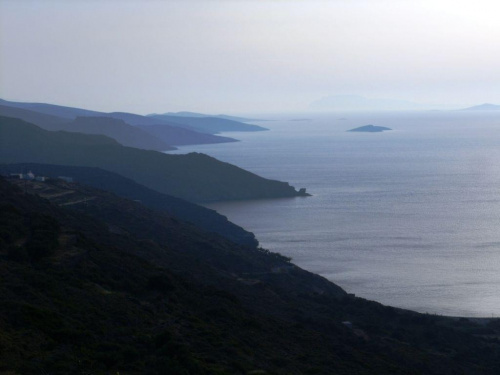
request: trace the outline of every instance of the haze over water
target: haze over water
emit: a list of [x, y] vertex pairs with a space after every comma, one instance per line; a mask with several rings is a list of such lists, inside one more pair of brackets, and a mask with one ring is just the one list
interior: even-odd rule
[[[357, 295], [386, 304], [424, 312], [458, 316], [500, 316], [500, 233], [499, 229], [500, 209], [500, 112], [381, 112], [376, 113], [338, 113], [331, 115], [306, 115], [311, 121], [288, 121], [290, 117], [276, 115], [276, 121], [259, 123], [271, 129], [267, 132], [224, 134], [243, 140], [237, 143], [184, 147], [177, 152], [203, 152], [266, 177], [287, 181], [298, 188], [305, 186], [312, 197], [302, 198], [220, 203], [209, 205], [232, 221], [255, 233], [263, 247], [292, 257], [295, 264], [319, 274]], [[393, 131], [381, 133], [350, 133], [345, 130], [368, 124], [391, 127]]]

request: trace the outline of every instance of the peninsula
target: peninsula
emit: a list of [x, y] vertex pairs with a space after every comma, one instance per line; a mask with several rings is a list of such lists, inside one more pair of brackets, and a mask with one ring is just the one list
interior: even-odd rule
[[19, 119], [0, 116], [0, 163], [35, 163], [75, 166], [95, 167], [119, 174], [151, 189], [193, 202], [209, 202], [223, 200], [259, 199], [306, 196], [305, 189], [296, 190], [286, 182], [266, 179], [231, 164], [222, 162], [205, 154], [195, 153], [184, 155], [168, 155], [160, 152], [123, 146], [113, 139], [103, 135], [84, 134], [62, 131], [48, 131]]

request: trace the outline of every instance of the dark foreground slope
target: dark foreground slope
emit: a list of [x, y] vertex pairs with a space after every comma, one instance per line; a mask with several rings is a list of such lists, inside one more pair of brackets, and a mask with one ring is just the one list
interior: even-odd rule
[[254, 199], [264, 198], [293, 197], [301, 194], [287, 183], [265, 179], [228, 163], [224, 163], [206, 155], [195, 153], [184, 155], [167, 155], [159, 152], [142, 150], [123, 146], [107, 137], [63, 132], [50, 132], [18, 119], [0, 117], [0, 163], [10, 163], [31, 162], [66, 165], [97, 167], [117, 173], [157, 191], [191, 201], [202, 202], [221, 200]]
[[[75, 373], [100, 374], [348, 374], [497, 374], [499, 369], [499, 347], [496, 322], [480, 327], [466, 320], [454, 320], [398, 310], [347, 295], [341, 289], [321, 278], [295, 267], [282, 257], [262, 250], [242, 247], [147, 209], [136, 203], [82, 187], [81, 194], [88, 194], [88, 201], [64, 205], [63, 195], [59, 195], [58, 206], [28, 194], [0, 179], [0, 371], [12, 374], [64, 374]], [[352, 327], [342, 323], [350, 320]]]
[[71, 176], [74, 181], [96, 188], [108, 191], [125, 198], [138, 201], [142, 204], [152, 209], [164, 212], [183, 221], [190, 222], [206, 231], [218, 233], [236, 243], [251, 246], [259, 245], [253, 233], [249, 232], [227, 220], [227, 218], [210, 209], [189, 202], [181, 199], [166, 195], [145, 187], [129, 179], [108, 171], [98, 168], [52, 165], [32, 163], [23, 164], [0, 164], [0, 175], [8, 175], [12, 173], [25, 173], [31, 170], [35, 175], [56, 178], [60, 176]]

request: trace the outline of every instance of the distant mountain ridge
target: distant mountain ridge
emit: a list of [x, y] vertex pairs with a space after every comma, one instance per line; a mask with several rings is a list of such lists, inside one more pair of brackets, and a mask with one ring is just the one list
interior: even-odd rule
[[15, 117], [39, 126], [46, 130], [55, 131], [62, 130], [72, 132], [77, 132], [87, 134], [96, 134], [105, 135], [116, 140], [124, 146], [135, 147], [141, 149], [164, 151], [175, 150], [176, 148], [143, 130], [128, 124], [119, 119], [107, 117], [97, 117], [79, 116], [72, 120], [45, 114], [21, 108], [0, 105], [0, 116]]
[[65, 118], [69, 119], [73, 119], [79, 116], [100, 116], [104, 113], [96, 111], [64, 106], [57, 105], [44, 103], [38, 103], [16, 102], [0, 99], [0, 104], [12, 107], [20, 108], [29, 110], [53, 116]]
[[237, 139], [201, 132], [193, 131], [184, 127], [177, 127], [162, 125], [138, 125], [137, 128], [142, 130], [163, 141], [177, 146], [197, 144], [210, 144], [219, 143], [238, 142]]
[[[31, 103], [11, 102], [0, 99], [0, 116], [16, 117], [35, 124], [47, 130], [56, 130], [75, 131], [90, 134], [101, 134], [109, 136], [126, 146], [159, 151], [174, 150], [176, 145], [210, 144], [232, 142], [237, 141], [232, 138], [207, 135], [205, 131], [200, 131], [187, 125], [124, 112], [107, 113], [43, 103]], [[138, 128], [145, 126], [154, 126], [160, 123], [162, 127], [161, 131], [153, 128]], [[240, 122], [232, 125], [239, 126]]]
[[161, 114], [154, 113], [147, 115], [152, 117], [157, 116], [168, 116], [183, 117], [206, 118], [208, 117], [225, 119], [235, 121], [243, 122], [262, 121], [266, 120], [240, 117], [221, 114], [216, 115], [212, 115], [194, 112], [184, 111], [179, 112], [169, 112]]
[[63, 125], [71, 121], [67, 118], [60, 117], [39, 112], [20, 107], [15, 107], [1, 103], [4, 102], [0, 100], [0, 116], [18, 118], [23, 120], [37, 125], [47, 130], [60, 130], [66, 125]]
[[160, 151], [165, 151], [174, 150], [177, 148], [170, 145], [173, 144], [158, 138], [139, 128], [128, 124], [124, 121], [116, 118], [100, 117], [78, 117], [71, 122], [62, 130], [74, 132], [78, 132], [88, 134], [100, 134], [108, 136], [116, 140], [121, 144], [125, 146]]
[[489, 103], [485, 103], [480, 105], [469, 107], [461, 110], [471, 111], [478, 110], [500, 110], [500, 105], [493, 104]]
[[[156, 125], [160, 123], [169, 124], [168, 118], [174, 117], [183, 119], [178, 122], [178, 125], [186, 125], [186, 118], [195, 118], [199, 119], [208, 118], [232, 121], [227, 123], [227, 125], [240, 126], [244, 129], [267, 130], [267, 129], [243, 123], [247, 121], [257, 121], [259, 120], [225, 115], [207, 115], [199, 113], [186, 111], [173, 113], [142, 115], [125, 112], [105, 112], [45, 103], [14, 102], [0, 99], [0, 105], [24, 109], [62, 118], [73, 119], [84, 116], [97, 117], [111, 117], [120, 119], [125, 121], [131, 125]], [[244, 131], [252, 131], [250, 130], [241, 130]]]
[[202, 132], [212, 134], [217, 134], [221, 132], [231, 132], [235, 131], [242, 132], [251, 132], [268, 130], [268, 129], [260, 126], [248, 124], [228, 119], [216, 117], [189, 117], [183, 116], [161, 115], [152, 115], [147, 118], [163, 121], [167, 123], [176, 124], [177, 126], [186, 127]]

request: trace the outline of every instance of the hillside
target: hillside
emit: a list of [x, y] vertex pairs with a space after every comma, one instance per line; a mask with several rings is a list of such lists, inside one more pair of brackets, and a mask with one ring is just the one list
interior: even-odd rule
[[[33, 111], [52, 116], [69, 119], [74, 119], [78, 117], [110, 117], [122, 120], [131, 125], [156, 125], [160, 124], [177, 127], [182, 127], [193, 130], [196, 129], [205, 133], [215, 133], [223, 131], [252, 131], [267, 130], [267, 129], [254, 125], [245, 124], [230, 116], [221, 115], [217, 116], [209, 116], [205, 117], [200, 114], [194, 114], [194, 116], [184, 116], [185, 112], [181, 112], [181, 116], [159, 115], [152, 115], [144, 116], [137, 114], [125, 112], [112, 112], [108, 113], [78, 108], [57, 105], [45, 103], [36, 103], [14, 102], [0, 99], [0, 105], [24, 109]], [[242, 119], [247, 121], [250, 119]]]
[[68, 121], [68, 119], [46, 114], [33, 111], [26, 109], [14, 107], [3, 105], [1, 105], [2, 101], [0, 101], [0, 116], [18, 118], [23, 120], [34, 124], [44, 129], [49, 130], [60, 130], [65, 127], [65, 125]]
[[156, 137], [156, 138], [177, 146], [195, 144], [207, 144], [220, 143], [237, 142], [237, 140], [233, 138], [198, 132], [181, 127], [169, 126], [163, 124], [161, 125], [152, 125], [136, 126], [140, 129]]
[[210, 115], [201, 113], [185, 111], [178, 112], [169, 112], [161, 114], [154, 113], [147, 116], [156, 116], [161, 115], [181, 117], [199, 117], [203, 118], [212, 117], [230, 120], [242, 122], [263, 121], [266, 120], [248, 118], [226, 115], [222, 114], [214, 115]]
[[105, 135], [116, 140], [122, 145], [136, 148], [162, 151], [173, 150], [177, 148], [171, 146], [164, 141], [157, 138], [151, 134], [128, 124], [121, 120], [107, 117], [78, 117], [71, 121], [66, 118], [58, 117], [26, 109], [0, 105], [0, 116], [11, 117], [18, 118], [36, 125], [46, 130], [54, 131], [61, 130], [86, 134], [96, 134]]
[[111, 192], [122, 197], [137, 201], [151, 209], [162, 212], [176, 218], [193, 224], [209, 232], [213, 232], [225, 237], [236, 243], [254, 247], [259, 245], [253, 234], [234, 224], [215, 211], [171, 196], [166, 195], [145, 187], [132, 180], [102, 169], [96, 168], [41, 164], [31, 163], [29, 164], [14, 164], [0, 165], [0, 175], [8, 175], [12, 173], [24, 173], [31, 171], [38, 176], [45, 176], [55, 178], [59, 176], [71, 176], [74, 181], [89, 186]]
[[167, 155], [159, 152], [142, 150], [123, 146], [109, 138], [102, 136], [63, 132], [50, 132], [18, 119], [0, 117], [0, 163], [17, 163], [34, 162], [46, 164], [98, 167], [122, 175], [158, 192], [196, 202], [204, 202], [222, 200], [253, 199], [292, 197], [306, 194], [297, 191], [287, 183], [263, 178], [230, 164], [221, 162], [204, 154], [193, 153], [185, 155]]
[[224, 118], [212, 117], [190, 117], [182, 116], [160, 115], [150, 115], [149, 118], [162, 121], [184, 127], [187, 127], [202, 132], [212, 134], [223, 132], [234, 132], [241, 131], [248, 132], [269, 130], [267, 129], [256, 125], [252, 125]]
[[101, 115], [101, 112], [65, 106], [43, 103], [36, 103], [16, 102], [0, 99], [0, 104], [11, 107], [19, 108], [41, 113], [52, 116], [69, 119], [74, 119], [79, 116], [97, 116]]
[[100, 117], [78, 117], [66, 125], [62, 130], [87, 134], [100, 134], [105, 135], [116, 140], [122, 145], [142, 149], [162, 151], [177, 149], [166, 143], [166, 141], [158, 138], [136, 127], [129, 125], [122, 120], [112, 118]]
[[[0, 370], [10, 374], [71, 373], [109, 374], [248, 374], [484, 374], [497, 374], [499, 369], [498, 321], [481, 326], [470, 321], [431, 316], [395, 309], [348, 295], [337, 286], [292, 264], [284, 257], [259, 249], [241, 247], [145, 208], [140, 204], [89, 188], [57, 181], [50, 201], [27, 193], [0, 178], [0, 348]], [[78, 190], [80, 204], [70, 194], [61, 194], [61, 189]]]
[[[35, 103], [23, 103], [9, 102], [0, 100], [0, 116], [19, 118], [51, 131], [60, 130], [90, 134], [99, 134], [109, 136], [125, 146], [151, 150], [164, 151], [177, 149], [171, 145], [209, 144], [231, 142], [236, 141], [235, 139], [208, 134], [183, 127], [170, 125], [166, 122], [135, 114], [118, 112], [110, 113], [82, 110], [82, 109]], [[59, 117], [53, 114], [65, 116]], [[161, 128], [157, 124], [161, 122]]]
[[[233, 142], [237, 141], [236, 139], [209, 134], [206, 134], [198, 129], [187, 127], [183, 127], [183, 125], [166, 121], [151, 118], [144, 116], [129, 113], [119, 112], [102, 113], [100, 118], [108, 118], [112, 121], [122, 121], [127, 124], [131, 124], [134, 129], [138, 132], [146, 133], [150, 137], [154, 137], [156, 141], [176, 146], [182, 145], [205, 144], [211, 144]], [[175, 149], [171, 147], [160, 150], [163, 151]]]

